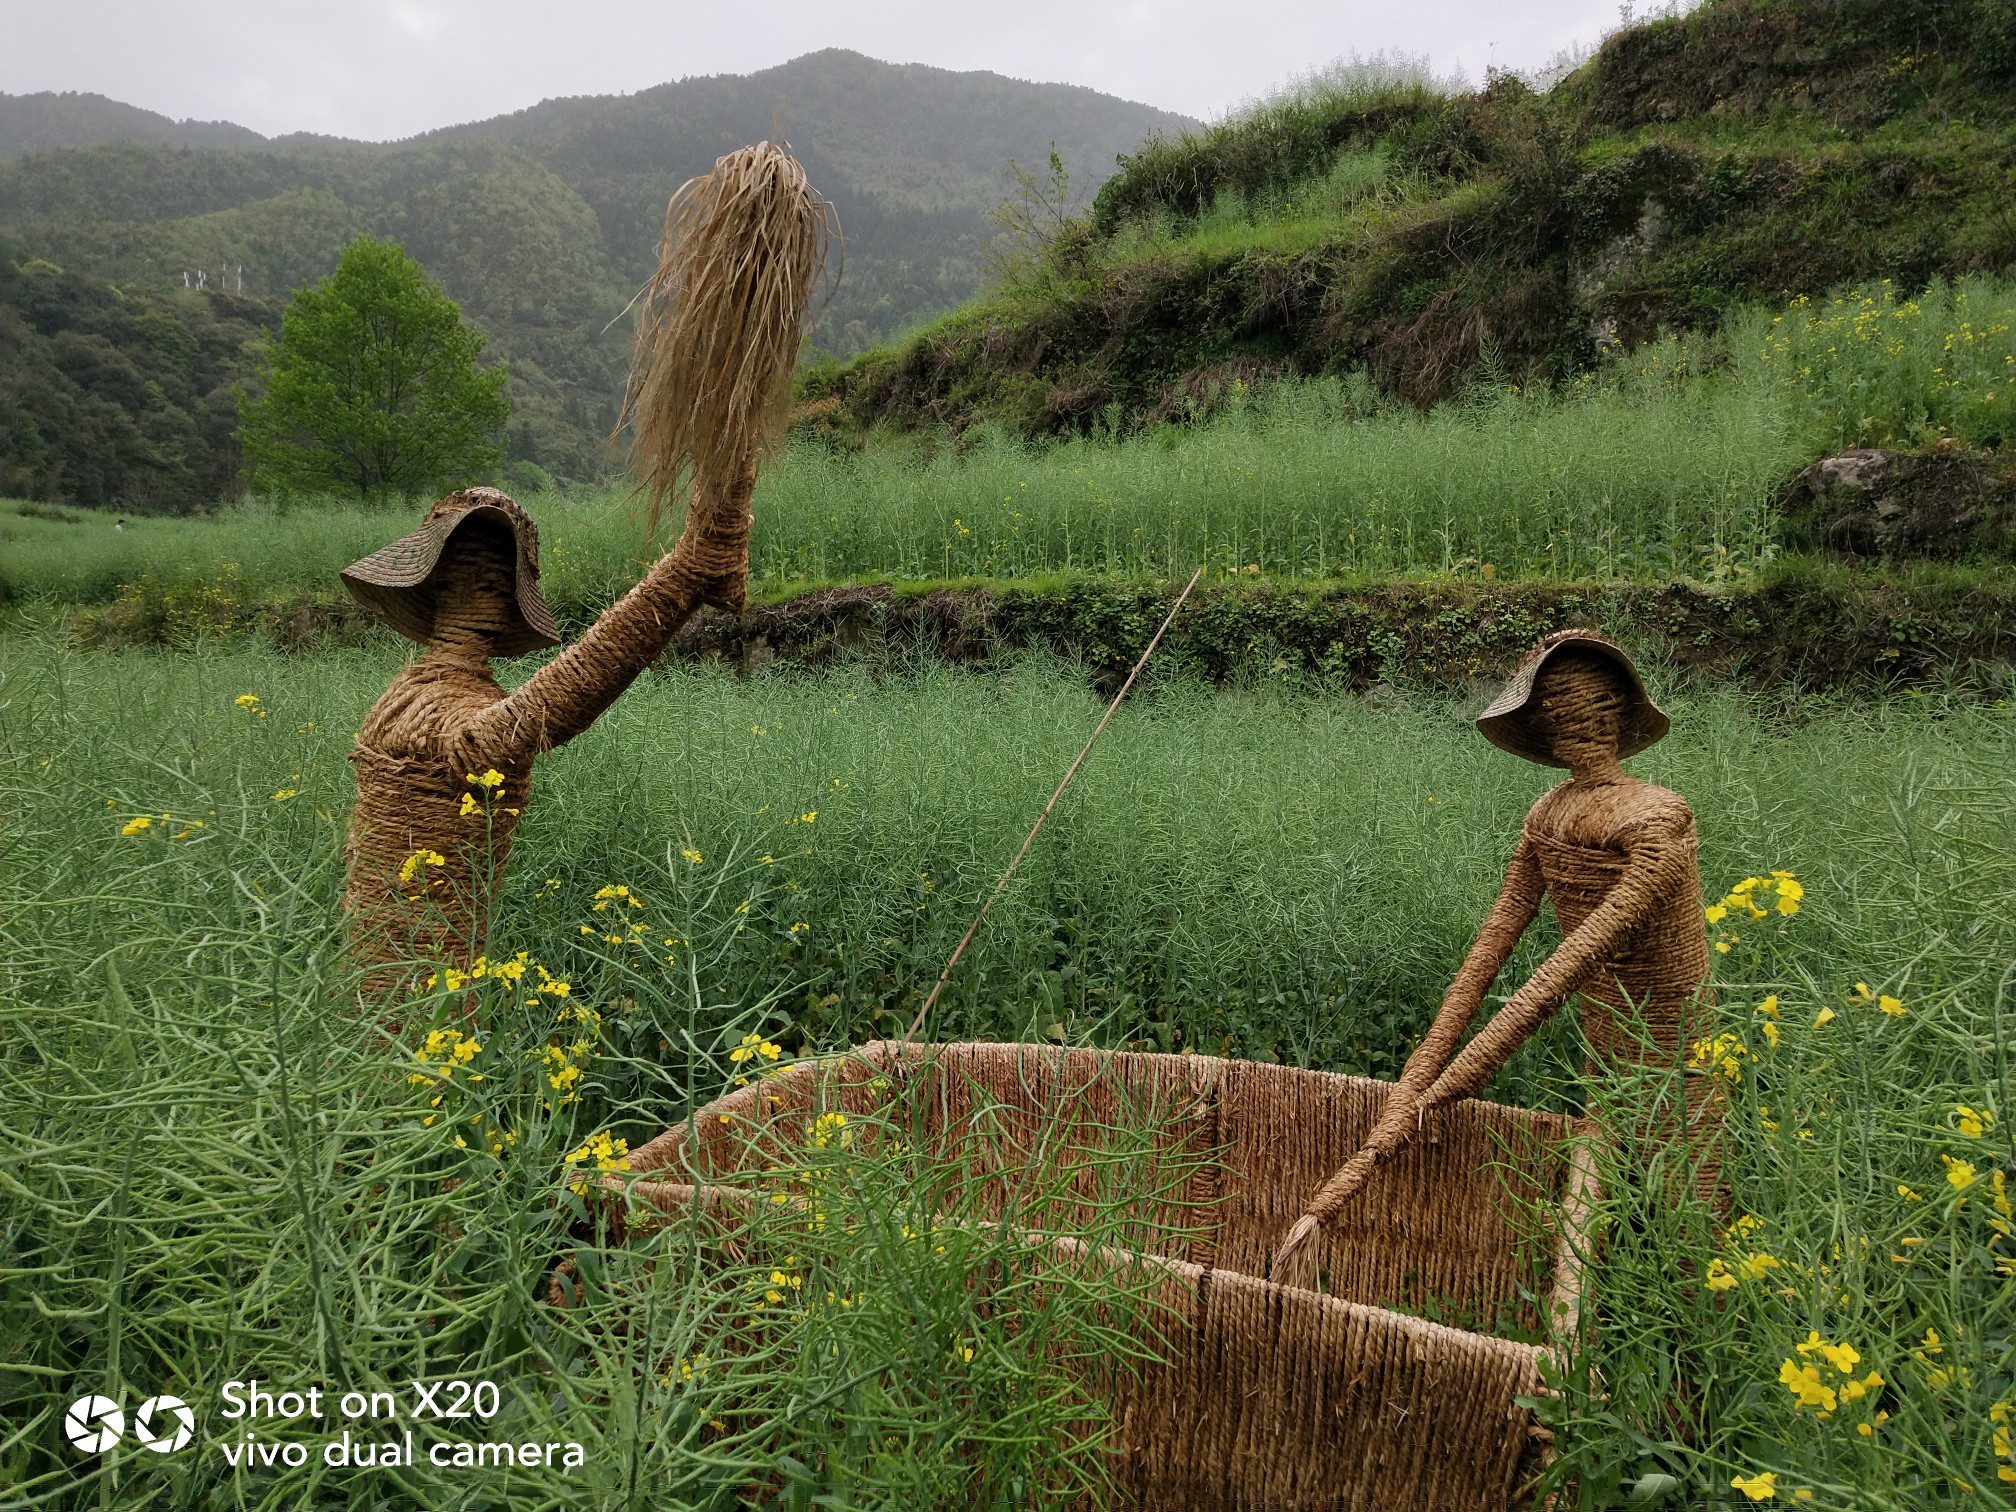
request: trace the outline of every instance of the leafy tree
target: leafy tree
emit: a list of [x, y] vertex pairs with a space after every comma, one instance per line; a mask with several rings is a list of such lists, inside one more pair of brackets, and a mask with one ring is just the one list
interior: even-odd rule
[[504, 454], [500, 432], [508, 417], [504, 366], [475, 369], [486, 338], [462, 322], [459, 308], [399, 245], [360, 235], [345, 248], [333, 275], [298, 291], [284, 313], [279, 341], [270, 348], [263, 395], [239, 391], [240, 439], [255, 485], [287, 492], [345, 492], [373, 501], [408, 498], [463, 485], [491, 472]]

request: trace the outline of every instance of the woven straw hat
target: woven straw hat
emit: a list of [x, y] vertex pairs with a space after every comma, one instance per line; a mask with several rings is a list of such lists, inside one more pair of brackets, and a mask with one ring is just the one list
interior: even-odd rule
[[1630, 694], [1621, 719], [1619, 757], [1628, 757], [1649, 747], [1669, 733], [1670, 719], [1649, 697], [1631, 660], [1612, 640], [1591, 630], [1571, 629], [1550, 634], [1526, 654], [1503, 691], [1475, 721], [1484, 738], [1504, 750], [1540, 764], [1565, 768], [1537, 726], [1531, 696], [1540, 671], [1555, 654], [1570, 647], [1594, 651], [1610, 659], [1622, 672]]
[[514, 621], [494, 639], [494, 653], [509, 656], [561, 644], [551, 612], [538, 591], [537, 527], [522, 507], [500, 490], [478, 486], [449, 495], [433, 503], [420, 529], [347, 566], [340, 574], [350, 593], [394, 629], [416, 641], [430, 641], [434, 630], [436, 586], [431, 579], [453, 531], [472, 518], [489, 517], [509, 526], [516, 544]]

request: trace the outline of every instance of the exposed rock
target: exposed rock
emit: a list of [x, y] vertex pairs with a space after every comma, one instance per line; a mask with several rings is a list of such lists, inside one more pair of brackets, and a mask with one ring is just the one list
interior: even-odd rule
[[1980, 454], [1954, 448], [1915, 453], [1856, 447], [1815, 462], [1792, 476], [1779, 493], [1786, 544], [1795, 549], [1820, 549], [1837, 556], [1889, 559], [1955, 559], [1968, 556], [2016, 557], [2016, 468]]

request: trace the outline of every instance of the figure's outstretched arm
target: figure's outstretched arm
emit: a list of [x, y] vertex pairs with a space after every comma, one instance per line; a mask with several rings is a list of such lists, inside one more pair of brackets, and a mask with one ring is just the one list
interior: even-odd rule
[[1277, 1255], [1277, 1272], [1317, 1227], [1342, 1206], [1381, 1160], [1391, 1155], [1414, 1129], [1420, 1102], [1438, 1078], [1489, 989], [1538, 910], [1545, 886], [1532, 844], [1522, 833], [1500, 892], [1451, 985], [1430, 1028], [1408, 1060], [1382, 1114], [1358, 1151], [1325, 1182]]
[[[1312, 1234], [1336, 1215], [1382, 1162], [1395, 1154], [1435, 1108], [1479, 1091], [1527, 1038], [1610, 958], [1667, 887], [1684, 874], [1688, 859], [1687, 838], [1678, 830], [1662, 826], [1636, 839], [1628, 865], [1614, 888], [1457, 1057], [1423, 1091], [1397, 1086], [1385, 1114], [1359, 1151], [1322, 1185], [1275, 1255], [1275, 1278], [1290, 1281], [1308, 1271], [1308, 1257], [1296, 1258]], [[1452, 1045], [1469, 1019], [1467, 1014], [1440, 1043]], [[1407, 1067], [1410, 1074], [1428, 1046], [1426, 1041]], [[1430, 1037], [1444, 1028], [1440, 1017]]]
[[1445, 996], [1431, 1027], [1410, 1057], [1396, 1086], [1395, 1105], [1427, 1090], [1442, 1070], [1518, 941], [1537, 914], [1545, 887], [1532, 846], [1523, 833], [1510, 862], [1502, 888]]
[[1689, 859], [1688, 840], [1677, 828], [1662, 827], [1638, 839], [1625, 870], [1612, 890], [1440, 1075], [1421, 1101], [1422, 1116], [1445, 1103], [1476, 1095], [1532, 1034], [1612, 957], [1633, 928], [1648, 916], [1661, 896], [1685, 874]]
[[472, 751], [537, 755], [581, 734], [645, 669], [661, 656], [682, 624], [705, 602], [739, 612], [745, 602], [753, 460], [726, 487], [705, 487], [696, 480], [686, 525], [677, 542], [620, 601], [612, 606], [582, 635], [503, 700], [490, 706], [472, 723], [467, 736]]

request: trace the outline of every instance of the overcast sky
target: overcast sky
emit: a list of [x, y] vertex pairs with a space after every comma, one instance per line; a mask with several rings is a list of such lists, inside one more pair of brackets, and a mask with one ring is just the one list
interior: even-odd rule
[[518, 109], [555, 96], [628, 92], [691, 75], [750, 72], [826, 46], [848, 47], [881, 59], [1073, 83], [1207, 119], [1298, 72], [1352, 51], [1404, 50], [1479, 81], [1487, 65], [1525, 71], [1618, 25], [1616, 0], [1024, 0], [987, 4], [958, 0], [555, 0], [0, 0], [0, 92], [93, 91], [177, 118], [226, 119], [271, 135], [299, 129], [381, 141]]

